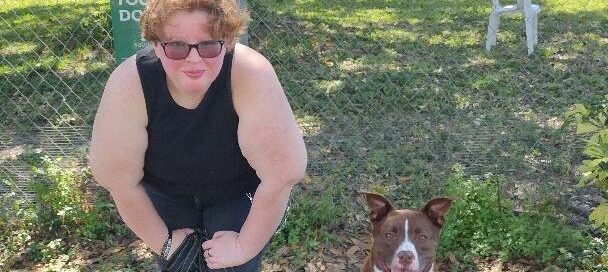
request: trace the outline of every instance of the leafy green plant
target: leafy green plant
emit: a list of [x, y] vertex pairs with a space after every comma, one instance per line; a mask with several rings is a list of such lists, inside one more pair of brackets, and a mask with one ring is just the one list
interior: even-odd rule
[[[97, 256], [102, 253], [93, 251], [110, 247], [118, 247], [122, 242], [134, 238], [132, 234], [120, 220], [117, 212], [106, 190], [91, 184], [91, 174], [89, 169], [77, 163], [78, 159], [52, 159], [39, 152], [27, 149], [15, 159], [19, 162], [31, 166], [35, 174], [29, 182], [35, 190], [35, 199], [25, 199], [15, 177], [0, 171], [0, 185], [7, 189], [8, 193], [0, 194], [0, 271], [17, 269], [24, 265], [40, 264], [45, 266], [44, 271], [62, 271], [71, 269], [65, 265], [81, 257], [83, 250]], [[148, 264], [135, 265], [124, 263], [129, 266], [135, 267], [135, 271], [147, 271], [151, 269], [144, 269]], [[101, 267], [93, 270], [100, 271], [114, 271], [118, 269]]]
[[448, 214], [445, 228], [442, 233], [439, 254], [445, 258], [448, 254], [452, 254], [458, 258], [463, 266], [471, 265], [473, 260], [479, 258], [496, 257], [506, 260], [525, 258], [536, 260], [542, 265], [555, 264], [566, 268], [576, 268], [579, 264], [574, 257], [574, 252], [580, 252], [583, 245], [588, 243], [580, 232], [561, 224], [549, 215], [537, 212], [524, 212], [517, 214], [513, 212], [513, 204], [507, 199], [500, 197], [501, 193], [498, 188], [499, 184], [504, 183], [499, 177], [488, 174], [482, 178], [478, 177], [466, 178], [460, 168], [447, 182], [447, 194], [456, 198]]
[[13, 179], [9, 176], [5, 175], [0, 172], [0, 183], [7, 188], [9, 192], [0, 195], [0, 271], [5, 271], [14, 264], [18, 259], [27, 246], [31, 241], [36, 218], [34, 210], [24, 202], [26, 201], [16, 196], [18, 189]]
[[[574, 104], [565, 115], [571, 120], [575, 121], [577, 134], [582, 135], [589, 136], [583, 151], [585, 158], [577, 169], [581, 176], [581, 185], [588, 184], [594, 184], [604, 191], [608, 191], [608, 95], [606, 95], [603, 103], [599, 109], [595, 110], [590, 109], [581, 104]], [[603, 203], [594, 209], [590, 215], [590, 219], [598, 226], [608, 227], [608, 203]]]
[[87, 239], [96, 239], [102, 237], [111, 230], [112, 226], [109, 213], [113, 205], [99, 197], [95, 196], [95, 192], [87, 189], [84, 182], [89, 174], [78, 167], [74, 161], [65, 161], [61, 159], [52, 159], [48, 157], [43, 157], [41, 165], [33, 168], [40, 181], [33, 185], [38, 197], [38, 215], [39, 223], [48, 231], [71, 234]]
[[340, 202], [345, 198], [340, 194], [345, 191], [339, 185], [334, 187], [321, 190], [314, 186], [303, 185], [309, 188], [303, 188], [296, 192], [286, 214], [286, 219], [273, 238], [271, 243], [269, 252], [275, 252], [282, 247], [289, 247], [297, 257], [291, 261], [293, 265], [298, 266], [312, 251], [317, 249], [324, 244], [334, 241], [339, 239], [331, 233], [336, 230], [343, 224], [346, 214], [346, 205]]
[[583, 251], [581, 255], [581, 261], [584, 265], [584, 271], [608, 271], [608, 243], [606, 237], [599, 237], [593, 238]]
[[604, 190], [608, 190], [608, 94], [605, 102], [598, 111], [593, 111], [581, 104], [576, 104], [570, 108], [566, 115], [568, 117], [575, 120], [576, 124], [576, 133], [580, 135], [590, 135], [590, 139], [586, 140], [586, 145], [583, 151], [585, 158], [578, 170], [582, 177], [580, 181], [584, 183], [593, 182], [600, 188]]
[[57, 238], [50, 241], [36, 241], [32, 243], [28, 249], [28, 254], [33, 261], [38, 262], [47, 262], [53, 259], [57, 256], [61, 254], [62, 250], [65, 245], [62, 239]]

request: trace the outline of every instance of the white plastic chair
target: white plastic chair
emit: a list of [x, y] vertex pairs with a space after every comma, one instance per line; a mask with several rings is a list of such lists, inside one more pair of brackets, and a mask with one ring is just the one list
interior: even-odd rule
[[492, 0], [492, 10], [489, 21], [486, 45], [486, 50], [489, 51], [496, 43], [496, 36], [498, 32], [500, 21], [500, 16], [504, 14], [510, 14], [522, 12], [525, 16], [526, 36], [528, 51], [528, 55], [532, 54], [534, 50], [534, 46], [538, 43], [538, 36], [537, 32], [538, 24], [538, 15], [541, 9], [539, 5], [531, 3], [531, 0], [517, 0], [517, 5], [508, 5], [502, 6], [498, 0]]

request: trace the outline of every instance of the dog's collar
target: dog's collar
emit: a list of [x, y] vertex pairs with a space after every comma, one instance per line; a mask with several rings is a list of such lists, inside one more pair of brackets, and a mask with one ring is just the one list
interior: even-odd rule
[[[385, 263], [383, 262], [378, 262], [374, 257], [373, 262], [373, 268], [374, 272], [379, 272], [377, 271], [384, 272], [391, 272], [391, 269], [387, 267]], [[430, 262], [421, 270], [419, 271], [424, 272], [432, 272], [433, 270], [434, 262]], [[376, 263], [380, 263], [381, 265], [379, 268], [376, 264]]]
[[[373, 262], [374, 268], [378, 268], [383, 272], [391, 272], [390, 268], [382, 261], [379, 261], [375, 258], [373, 258]], [[376, 264], [380, 264], [379, 266]]]
[[434, 262], [429, 262], [422, 271], [427, 272], [431, 272], [433, 268]]

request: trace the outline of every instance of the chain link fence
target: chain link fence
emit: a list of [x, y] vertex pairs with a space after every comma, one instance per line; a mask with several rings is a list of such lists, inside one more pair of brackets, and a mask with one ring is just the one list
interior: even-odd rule
[[[543, 0], [539, 24], [539, 44], [534, 54], [528, 57], [522, 15], [502, 19], [497, 44], [490, 52], [483, 51], [491, 1], [401, 1], [257, 0], [248, 2], [252, 18], [249, 30], [249, 46], [259, 51], [273, 63], [304, 133], [309, 152], [309, 178], [326, 184], [341, 183], [354, 192], [381, 185], [406, 200], [428, 198], [440, 192], [442, 183], [456, 164], [462, 165], [467, 174], [482, 175], [489, 172], [506, 177], [504, 187], [514, 196], [525, 196], [535, 200], [551, 195], [563, 198], [563, 189], [576, 183], [574, 168], [580, 159], [578, 142], [564, 122], [563, 114], [572, 103], [598, 104], [607, 91], [608, 57], [608, 5], [602, 1]], [[74, 156], [83, 160], [96, 108], [104, 85], [115, 64], [109, 2], [95, 0], [2, 1], [0, 8], [0, 178], [14, 182], [21, 198], [32, 199], [28, 185], [32, 175], [27, 154], [42, 153], [52, 156]], [[0, 184], [0, 194], [10, 190], [6, 184]]]

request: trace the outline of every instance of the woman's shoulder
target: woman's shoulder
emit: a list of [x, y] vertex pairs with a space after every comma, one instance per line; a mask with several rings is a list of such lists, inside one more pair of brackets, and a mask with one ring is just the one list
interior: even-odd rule
[[261, 54], [248, 46], [236, 43], [234, 50], [234, 55], [232, 63], [232, 86], [235, 93], [240, 93], [258, 90], [260, 85], [265, 85], [269, 84], [276, 85], [277, 88], [272, 88], [269, 90], [279, 90], [282, 92], [280, 88], [280, 83], [276, 80], [277, 76], [273, 67], [269, 60]]
[[244, 77], [255, 76], [253, 77], [267, 76], [270, 74], [274, 74], [274, 70], [269, 60], [264, 56], [262, 54], [247, 46], [239, 43], [238, 42], [235, 46], [233, 54], [234, 54], [232, 66], [233, 73], [236, 73], [236, 76], [240, 77]]
[[113, 111], [123, 111], [125, 110], [131, 114], [130, 116], [115, 116], [119, 119], [128, 119], [138, 117], [142, 118], [146, 115], [145, 100], [135, 61], [135, 55], [123, 61], [123, 62], [116, 67], [109, 77], [107, 81], [103, 92], [98, 110], [98, 114], [102, 114], [113, 115]]
[[128, 100], [143, 99], [143, 91], [137, 68], [135, 54], [125, 60], [116, 67], [111, 74], [108, 79], [105, 86], [104, 92], [102, 96], [117, 96], [125, 98], [132, 98]]
[[285, 95], [282, 87], [272, 65], [265, 56], [244, 45], [238, 44], [235, 47], [232, 71], [232, 76], [231, 80], [232, 86], [233, 102], [238, 115], [250, 113], [254, 115], [258, 112], [260, 108], [268, 107], [281, 108], [279, 104], [286, 103]]
[[139, 83], [139, 76], [136, 64], [136, 56], [134, 55], [125, 60], [116, 67], [110, 75], [106, 84], [106, 92], [110, 86], [112, 90], [116, 90], [118, 91], [123, 90], [127, 91], [139, 86], [141, 90], [141, 86]]

